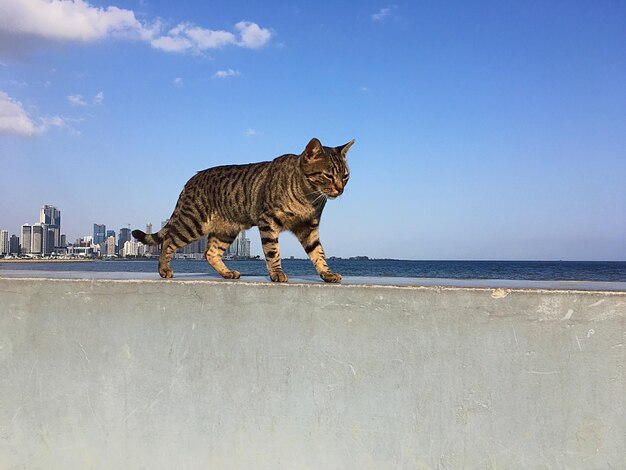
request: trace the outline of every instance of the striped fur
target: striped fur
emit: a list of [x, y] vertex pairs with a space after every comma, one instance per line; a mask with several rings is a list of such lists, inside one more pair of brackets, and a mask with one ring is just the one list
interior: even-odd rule
[[207, 235], [208, 241], [205, 257], [211, 266], [224, 278], [237, 279], [241, 273], [227, 268], [222, 260], [222, 255], [240, 231], [258, 225], [269, 275], [272, 281], [285, 282], [288, 278], [282, 269], [278, 238], [280, 232], [290, 230], [296, 235], [324, 282], [340, 282], [341, 276], [330, 271], [319, 238], [319, 222], [327, 199], [336, 197], [342, 193], [349, 177], [346, 154], [353, 142], [337, 147], [324, 147], [314, 137], [300, 155], [287, 154], [268, 162], [240, 165], [219, 166], [199, 172], [186, 183], [168, 223], [157, 234], [146, 234], [138, 229], [132, 232], [134, 237], [145, 244], [154, 245], [161, 244], [158, 273], [165, 278], [173, 277], [170, 261], [175, 251], [201, 237]]

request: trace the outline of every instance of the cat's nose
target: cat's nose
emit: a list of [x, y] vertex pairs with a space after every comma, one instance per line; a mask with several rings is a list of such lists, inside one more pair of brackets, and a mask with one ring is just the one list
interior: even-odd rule
[[337, 196], [342, 194], [343, 190], [343, 188], [339, 186], [334, 186], [331, 190], [331, 195], [333, 196]]

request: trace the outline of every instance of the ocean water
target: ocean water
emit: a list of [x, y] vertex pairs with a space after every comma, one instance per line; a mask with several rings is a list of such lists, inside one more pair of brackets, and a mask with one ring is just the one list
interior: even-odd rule
[[[404, 260], [349, 260], [337, 259], [328, 261], [331, 269], [346, 276], [371, 276], [423, 278], [474, 279], [541, 280], [604, 281], [613, 281], [626, 282], [626, 262], [578, 262], [546, 261], [426, 261]], [[24, 270], [106, 272], [157, 272], [157, 260], [130, 261], [124, 260], [73, 263], [50, 262], [32, 263], [0, 263], [0, 276], [3, 270]], [[226, 261], [227, 267], [240, 271], [243, 276], [268, 276], [264, 260], [249, 260], [247, 261]], [[173, 273], [204, 273], [217, 275], [204, 260], [172, 260]], [[311, 261], [302, 259], [283, 259], [283, 269], [287, 274], [295, 276], [317, 275]]]

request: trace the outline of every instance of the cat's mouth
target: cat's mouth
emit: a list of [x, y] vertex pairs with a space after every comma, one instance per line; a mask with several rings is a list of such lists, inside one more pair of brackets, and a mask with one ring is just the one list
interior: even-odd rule
[[343, 193], [343, 191], [340, 191], [335, 190], [331, 191], [324, 191], [324, 195], [329, 199], [335, 199]]

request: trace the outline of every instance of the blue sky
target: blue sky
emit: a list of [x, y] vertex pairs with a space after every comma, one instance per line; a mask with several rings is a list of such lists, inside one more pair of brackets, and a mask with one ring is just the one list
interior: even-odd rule
[[[357, 139], [349, 154], [352, 178], [343, 196], [327, 205], [320, 232], [327, 255], [431, 259], [499, 259], [626, 260], [626, 3], [609, 1], [489, 1], [349, 2], [185, 1], [88, 1], [0, 0], [0, 227], [16, 234], [21, 224], [36, 222], [43, 203], [60, 207], [68, 241], [91, 233], [93, 223], [104, 223], [110, 228], [157, 226], [170, 215], [182, 186], [196, 171], [216, 165], [269, 160], [283, 153], [299, 153], [313, 135], [332, 146]], [[281, 235], [282, 255], [304, 257], [303, 250], [289, 233]], [[257, 230], [249, 231], [253, 252], [261, 254]]]

